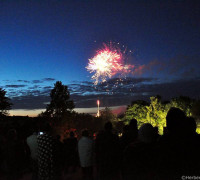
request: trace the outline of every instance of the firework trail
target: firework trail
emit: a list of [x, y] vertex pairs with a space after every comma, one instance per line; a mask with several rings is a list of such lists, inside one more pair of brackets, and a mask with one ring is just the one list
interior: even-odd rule
[[98, 50], [97, 51], [95, 56], [89, 60], [88, 66], [86, 68], [90, 73], [94, 73], [94, 75], [92, 77], [93, 81], [94, 79], [94, 84], [97, 85], [99, 81], [105, 82], [107, 79], [112, 77], [116, 75], [117, 74], [123, 74], [130, 73], [134, 67], [134, 65], [126, 65], [125, 62], [127, 56], [126, 53], [126, 49], [122, 50], [111, 42], [108, 44], [103, 44], [103, 48]]

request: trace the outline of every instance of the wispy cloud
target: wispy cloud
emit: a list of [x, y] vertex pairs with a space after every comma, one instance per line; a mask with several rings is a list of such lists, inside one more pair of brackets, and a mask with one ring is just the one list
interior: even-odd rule
[[26, 85], [7, 85], [4, 87], [9, 88], [20, 88], [28, 86]]
[[43, 81], [41, 80], [32, 80], [32, 83], [38, 84], [39, 83], [43, 83]]
[[149, 74], [153, 76], [155, 75], [159, 75], [163, 74], [168, 77], [168, 78], [173, 77], [181, 78], [182, 76], [191, 78], [192, 77], [197, 76], [200, 72], [199, 65], [200, 67], [200, 56], [198, 55], [189, 56], [183, 55], [177, 55], [170, 59], [157, 59], [153, 60], [146, 64], [143, 64], [135, 65], [135, 67], [132, 74], [135, 76], [140, 76]]
[[30, 81], [24, 80], [17, 80], [17, 82], [30, 83]]
[[153, 60], [151, 61], [147, 64], [140, 65], [136, 65], [134, 70], [133, 71], [133, 75], [140, 76], [146, 73], [148, 73], [152, 74], [156, 72], [160, 72], [166, 65], [161, 61], [157, 60]]
[[44, 78], [43, 81], [55, 81], [57, 79], [51, 78]]

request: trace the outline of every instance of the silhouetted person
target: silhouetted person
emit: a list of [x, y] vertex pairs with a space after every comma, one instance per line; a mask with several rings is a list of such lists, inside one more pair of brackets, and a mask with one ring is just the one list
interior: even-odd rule
[[133, 141], [137, 138], [138, 132], [137, 120], [136, 119], [132, 119], [129, 124], [129, 133], [132, 141]]
[[24, 142], [24, 141], [19, 139], [17, 133], [15, 129], [10, 129], [7, 133], [6, 139], [6, 143], [4, 146], [3, 152], [4, 160], [4, 169], [6, 173], [7, 179], [11, 179], [14, 180], [20, 178], [25, 168], [27, 168], [28, 164], [27, 163], [27, 158], [29, 157], [30, 153], [28, 150], [29, 150], [27, 146]]
[[185, 142], [186, 148], [188, 155], [187, 153], [188, 163], [188, 170], [190, 174], [200, 174], [200, 168], [199, 170], [200, 164], [200, 159], [199, 155], [200, 149], [200, 141], [199, 134], [196, 133], [196, 129], [197, 127], [195, 119], [191, 117], [187, 117], [186, 120], [186, 124], [185, 128], [186, 134]]
[[90, 137], [89, 139], [89, 134], [88, 130], [84, 130], [82, 133], [82, 136], [78, 143], [78, 149], [80, 161], [81, 169], [82, 167], [83, 180], [92, 180], [93, 178], [93, 160], [94, 146], [93, 141]]
[[125, 180], [131, 180], [135, 179], [136, 180], [140, 180], [153, 179], [155, 174], [155, 166], [154, 162], [155, 158], [156, 157], [154, 152], [155, 150], [155, 141], [156, 143], [155, 131], [151, 124], [147, 123], [141, 126], [138, 133], [138, 140], [132, 143], [125, 149], [123, 159], [123, 166], [122, 170], [123, 178]]
[[105, 129], [105, 131], [98, 135], [96, 139], [96, 146], [95, 148], [96, 152], [97, 166], [100, 179], [101, 180], [119, 179], [118, 174], [119, 176], [119, 169], [120, 163], [119, 165], [120, 159], [120, 152], [119, 139], [116, 135], [112, 133], [112, 124], [111, 122], [107, 122], [104, 127]]
[[177, 108], [171, 108], [168, 113], [166, 117], [166, 121], [168, 133], [160, 138], [159, 144], [158, 155], [157, 178], [167, 180], [179, 179], [185, 174], [190, 175], [199, 174], [199, 147], [198, 142], [194, 140], [194, 137], [188, 137], [190, 131], [194, 131], [194, 129], [189, 126], [187, 121], [188, 121], [183, 111]]
[[44, 134], [39, 136], [38, 139], [38, 174], [39, 180], [56, 180], [61, 178], [61, 171], [60, 157], [60, 153], [59, 151], [60, 149], [57, 143], [57, 139], [56, 139], [54, 131], [47, 122], [44, 127]]
[[30, 130], [32, 134], [31, 135], [27, 137], [26, 141], [28, 146], [30, 150], [31, 156], [31, 164], [32, 176], [32, 180], [36, 180], [39, 178], [37, 177], [38, 171], [38, 162], [37, 157], [38, 159], [37, 155], [38, 151], [38, 143], [37, 141], [38, 133], [37, 129], [35, 125], [32, 125], [32, 128]]
[[122, 151], [124, 150], [126, 146], [130, 143], [129, 128], [128, 124], [127, 126], [126, 124], [123, 128], [123, 132], [121, 137], [120, 140], [120, 144]]
[[181, 136], [184, 132], [183, 133], [184, 129], [184, 125], [186, 116], [184, 112], [178, 108], [176, 108], [172, 107], [168, 112], [166, 117], [166, 121], [168, 132], [174, 136]]
[[137, 121], [136, 119], [132, 119], [129, 124], [130, 125], [126, 125], [123, 130], [123, 134], [121, 138], [120, 139], [120, 143], [122, 150], [123, 151], [128, 145], [136, 140], [138, 135], [138, 130]]
[[74, 171], [74, 173], [78, 164], [78, 153], [77, 146], [78, 142], [76, 137], [75, 136], [73, 131], [70, 132], [70, 137], [64, 140], [64, 152], [66, 173], [70, 167], [72, 167], [72, 171]]
[[64, 160], [65, 162], [64, 157], [64, 145], [61, 141], [61, 136], [57, 134], [56, 134], [52, 137], [54, 138], [56, 149], [55, 147], [56, 161], [58, 172], [60, 174], [62, 173], [60, 172], [64, 170]]

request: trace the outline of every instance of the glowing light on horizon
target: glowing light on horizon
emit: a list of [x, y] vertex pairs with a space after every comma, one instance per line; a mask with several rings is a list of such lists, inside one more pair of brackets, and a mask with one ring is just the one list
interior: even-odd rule
[[100, 117], [100, 109], [99, 111], [100, 100], [97, 100], [97, 106], [98, 110], [97, 108], [97, 113], [96, 117]]

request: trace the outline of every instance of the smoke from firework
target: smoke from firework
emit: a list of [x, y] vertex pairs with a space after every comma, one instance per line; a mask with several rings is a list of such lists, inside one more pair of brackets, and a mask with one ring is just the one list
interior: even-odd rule
[[105, 46], [101, 49], [97, 50], [96, 54], [93, 58], [89, 59], [89, 62], [87, 67], [86, 68], [90, 73], [94, 73], [94, 75], [92, 77], [93, 80], [95, 80], [94, 84], [98, 84], [99, 81], [105, 82], [107, 79], [112, 77], [116, 75], [117, 74], [123, 74], [130, 73], [134, 67], [134, 65], [126, 65], [125, 62], [127, 54], [126, 55], [126, 50], [124, 50], [122, 51], [118, 46], [114, 46], [112, 42], [108, 43], [110, 44], [102, 44]]

